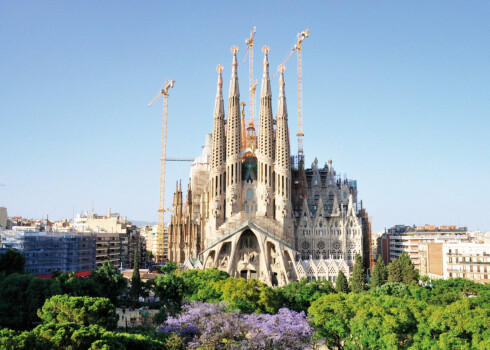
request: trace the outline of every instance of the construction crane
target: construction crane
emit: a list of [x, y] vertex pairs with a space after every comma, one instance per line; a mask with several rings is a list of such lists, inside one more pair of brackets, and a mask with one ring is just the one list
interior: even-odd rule
[[255, 95], [257, 82], [253, 77], [253, 56], [254, 38], [256, 31], [255, 25], [250, 35], [250, 37], [245, 40], [246, 45], [247, 43], [247, 48], [243, 62], [244, 64], [248, 56], [249, 60], [249, 116], [248, 125], [247, 129], [248, 133], [246, 136], [246, 143], [244, 147], [249, 147], [253, 149], [256, 140], [255, 133], [255, 110], [256, 112]]
[[165, 185], [166, 152], [167, 130], [168, 104], [168, 99], [169, 95], [168, 90], [174, 86], [175, 82], [174, 80], [165, 80], [165, 87], [160, 92], [148, 105], [150, 108], [162, 95], [163, 97], [162, 131], [161, 153], [160, 181], [160, 190], [159, 207], [158, 211], [159, 215], [159, 221], [157, 235], [159, 248], [157, 256], [158, 262], [163, 262], [165, 257], [163, 244], [164, 240], [164, 215], [165, 211], [164, 207]]
[[240, 104], [242, 108], [241, 113], [241, 147], [242, 149], [246, 148], [247, 142], [247, 138], [245, 124], [245, 106], [246, 104], [243, 100]]
[[[309, 29], [306, 30], [298, 34], [297, 35], [297, 42], [291, 50], [286, 58], [282, 63], [283, 66], [289, 59], [296, 50], [297, 58], [297, 67], [298, 89], [298, 148], [298, 157], [300, 161], [303, 157], [303, 139], [304, 135], [303, 130], [303, 115], [302, 92], [302, 43], [309, 35]], [[279, 67], [273, 77], [279, 72]]]
[[168, 161], [183, 162], [192, 162], [196, 159], [192, 158], [167, 158], [164, 160]]

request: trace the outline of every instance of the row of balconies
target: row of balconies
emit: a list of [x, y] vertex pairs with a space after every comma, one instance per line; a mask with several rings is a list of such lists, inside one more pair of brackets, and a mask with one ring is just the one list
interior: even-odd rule
[[481, 257], [483, 256], [490, 257], [490, 253], [482, 252], [484, 253], [469, 253], [463, 252], [465, 253], [459, 252], [448, 252], [447, 255], [450, 256], [457, 256], [474, 257]]

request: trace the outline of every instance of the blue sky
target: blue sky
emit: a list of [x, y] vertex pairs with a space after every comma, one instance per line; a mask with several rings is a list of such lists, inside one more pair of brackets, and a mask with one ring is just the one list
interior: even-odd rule
[[[452, 224], [489, 231], [490, 163], [489, 119], [490, 103], [490, 3], [453, 1], [407, 2], [379, 1], [269, 1], [226, 2], [104, 1], [0, 1], [0, 184], [0, 204], [7, 207], [10, 216], [65, 218], [83, 210], [105, 213], [109, 207], [133, 220], [157, 221], [161, 127], [161, 101], [152, 108], [146, 107], [168, 78], [177, 80], [170, 97], [167, 153], [169, 157], [195, 157], [201, 152], [206, 132], [211, 132], [216, 84], [216, 64], [224, 64], [224, 90], [227, 94], [231, 69], [231, 46], [238, 45], [240, 59], [245, 53], [245, 39], [256, 25], [255, 78], [261, 79], [262, 46], [269, 45], [271, 70], [276, 68], [292, 47], [297, 33], [309, 27], [310, 35], [303, 45], [304, 150], [308, 164], [317, 156], [321, 165], [331, 157], [336, 170], [358, 181], [359, 195], [372, 218], [374, 231], [397, 224]], [[291, 134], [297, 133], [296, 65], [294, 56], [288, 63], [285, 75]], [[166, 204], [170, 206], [176, 181], [181, 177], [186, 183], [190, 169], [186, 163], [167, 163]], [[247, 102], [248, 64], [239, 64], [241, 98]], [[277, 102], [278, 80], [272, 82], [274, 107]], [[293, 136], [292, 149], [295, 154], [298, 144]]]

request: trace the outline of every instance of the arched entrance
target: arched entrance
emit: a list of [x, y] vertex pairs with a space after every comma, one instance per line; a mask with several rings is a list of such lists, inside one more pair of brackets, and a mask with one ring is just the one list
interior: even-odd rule
[[241, 236], [238, 242], [238, 260], [237, 269], [240, 276], [247, 279], [252, 278], [258, 279], [260, 272], [260, 249], [258, 240], [254, 233], [248, 228]]

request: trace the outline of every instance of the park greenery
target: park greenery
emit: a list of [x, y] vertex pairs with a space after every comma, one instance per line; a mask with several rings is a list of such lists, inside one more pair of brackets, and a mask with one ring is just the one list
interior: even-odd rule
[[[77, 277], [73, 274], [54, 273], [52, 278], [43, 279], [23, 273], [23, 260], [14, 252], [9, 254], [4, 267], [0, 272], [0, 349], [7, 349], [209, 349], [303, 349], [320, 340], [333, 349], [490, 349], [490, 286], [459, 278], [421, 282], [409, 257], [404, 254], [387, 265], [379, 258], [368, 279], [362, 265], [362, 259], [358, 256], [350, 279], [340, 272], [335, 287], [331, 282], [303, 279], [281, 287], [272, 288], [257, 280], [232, 277], [218, 269], [180, 271], [175, 263], [164, 264], [157, 278], [143, 283], [137, 270], [133, 273], [131, 286], [108, 261], [92, 272], [88, 278]], [[141, 306], [137, 298], [150, 293], [160, 301], [152, 304], [160, 309], [153, 327], [117, 328], [116, 306], [131, 304]], [[139, 267], [135, 258], [135, 271]]]

